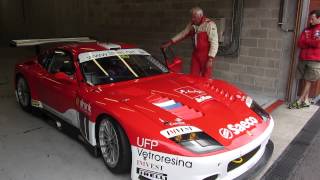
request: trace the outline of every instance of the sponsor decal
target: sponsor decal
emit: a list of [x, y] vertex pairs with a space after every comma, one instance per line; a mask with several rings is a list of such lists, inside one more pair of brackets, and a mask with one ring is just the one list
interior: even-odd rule
[[193, 99], [197, 97], [202, 95], [206, 95], [206, 93], [205, 92], [194, 88], [189, 86], [185, 86], [187, 87], [183, 87], [175, 90], [177, 92], [190, 98]]
[[79, 62], [81, 63], [89, 61], [95, 59], [103, 58], [108, 57], [115, 56], [132, 55], [151, 55], [145, 51], [141, 49], [120, 49], [118, 50], [110, 50], [102, 51], [88, 52], [79, 54]]
[[[245, 131], [253, 126], [258, 123], [258, 120], [255, 118], [250, 116], [250, 117], [247, 118], [243, 120], [236, 124], [229, 124], [228, 123], [227, 128], [220, 128], [219, 131], [220, 135], [224, 138], [227, 139], [231, 139], [236, 135], [240, 134], [240, 133]], [[247, 131], [247, 133], [249, 136], [251, 132], [250, 131]], [[248, 133], [249, 132], [249, 135]]]
[[233, 133], [228, 129], [224, 128], [220, 128], [219, 131], [220, 135], [226, 139], [232, 139], [233, 137]]
[[165, 164], [167, 165], [178, 166], [186, 168], [192, 168], [192, 162], [190, 161], [186, 161], [182, 159], [181, 159], [177, 156], [167, 156], [153, 153], [153, 152], [140, 148], [138, 148], [138, 156], [143, 158], [145, 161], [149, 160], [155, 162]]
[[137, 166], [142, 167], [153, 170], [159, 171], [163, 171], [163, 166], [161, 165], [156, 164], [141, 160], [137, 160]]
[[164, 180], [167, 180], [168, 178], [167, 174], [157, 172], [148, 170], [147, 169], [137, 168], [137, 169], [136, 173], [139, 174], [139, 177], [137, 178], [142, 179], [144, 178], [141, 178], [141, 176], [145, 178]]
[[181, 118], [177, 118], [176, 117], [175, 122], [172, 122], [164, 120], [160, 118], [159, 119], [164, 125], [168, 126], [172, 126], [185, 125], [186, 124]]
[[189, 86], [185, 86], [187, 87], [178, 88], [180, 89], [175, 89], [175, 91], [179, 93], [192, 99], [193, 99], [199, 103], [203, 102], [207, 100], [213, 99], [213, 97], [209, 95], [207, 95], [207, 93], [205, 91], [199, 90]]
[[187, 123], [183, 122], [164, 122], [164, 125], [169, 126], [175, 126], [180, 125], [184, 125]]
[[199, 103], [203, 102], [204, 101], [212, 99], [213, 97], [209, 95], [204, 96], [196, 97], [195, 100]]
[[150, 149], [152, 150], [153, 148], [158, 146], [159, 145], [158, 141], [150, 139], [137, 137], [137, 145], [142, 148]]
[[179, 135], [187, 134], [193, 132], [201, 132], [201, 130], [200, 129], [193, 126], [179, 126], [175, 127], [167, 129], [161, 131], [160, 133], [167, 138], [171, 138]]
[[91, 113], [91, 106], [88, 102], [87, 104], [83, 99], [76, 98], [76, 105], [80, 107], [81, 110], [89, 114]]

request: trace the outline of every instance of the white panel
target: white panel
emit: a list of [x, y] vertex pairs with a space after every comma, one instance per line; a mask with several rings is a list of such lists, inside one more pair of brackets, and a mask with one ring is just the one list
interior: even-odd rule
[[95, 131], [95, 125], [97, 125], [93, 122], [89, 121], [89, 129], [88, 127], [89, 131], [89, 142], [92, 146], [96, 146], [96, 142]]
[[68, 109], [66, 112], [62, 113], [59, 112], [47, 105], [43, 104], [44, 109], [45, 109], [52, 113], [61, 119], [65, 121], [79, 129], [80, 127], [78, 117], [78, 111], [77, 111], [74, 109]]
[[[228, 180], [236, 178], [250, 169], [260, 160], [264, 153], [272, 131], [274, 126], [273, 118], [271, 119], [268, 127], [261, 135], [244, 146], [222, 153], [208, 156], [190, 157], [164, 153], [131, 145], [132, 153], [132, 165], [131, 176], [132, 180], [137, 180], [142, 178], [138, 176], [143, 176], [152, 179], [164, 179], [168, 180], [183, 179], [194, 180], [203, 179], [212, 175], [219, 174], [219, 180]], [[252, 158], [234, 170], [228, 172], [227, 170], [229, 162], [246, 154], [258, 147], [259, 146], [261, 147]]]

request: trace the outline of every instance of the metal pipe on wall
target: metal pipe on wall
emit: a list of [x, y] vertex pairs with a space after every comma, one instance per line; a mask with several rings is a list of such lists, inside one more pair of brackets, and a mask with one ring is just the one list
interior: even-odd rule
[[284, 15], [285, 13], [286, 15], [286, 10], [287, 10], [286, 8], [287, 0], [281, 0], [280, 3], [279, 15], [278, 20], [278, 25], [281, 30], [285, 32], [294, 32], [294, 29], [286, 29], [283, 27], [284, 23], [283, 19]]
[[218, 51], [218, 55], [221, 56], [230, 56], [234, 57], [238, 56], [240, 48], [240, 38], [241, 28], [243, 17], [243, 1], [245, 0], [233, 0], [233, 6], [232, 23], [231, 38], [231, 42], [225, 46], [220, 46]]

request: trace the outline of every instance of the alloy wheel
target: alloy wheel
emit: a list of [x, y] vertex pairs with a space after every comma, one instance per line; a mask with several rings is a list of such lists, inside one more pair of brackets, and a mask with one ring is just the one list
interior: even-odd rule
[[109, 120], [105, 119], [101, 121], [99, 129], [99, 142], [102, 155], [107, 165], [112, 168], [116, 166], [118, 164], [119, 158], [119, 142], [116, 131], [114, 126]]

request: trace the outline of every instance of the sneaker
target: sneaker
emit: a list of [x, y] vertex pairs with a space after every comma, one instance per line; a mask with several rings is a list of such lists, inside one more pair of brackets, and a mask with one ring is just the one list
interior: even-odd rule
[[301, 108], [310, 107], [310, 103], [308, 102], [303, 102], [298, 106]]
[[293, 102], [288, 105], [288, 108], [291, 109], [299, 109], [301, 105], [297, 100]]

